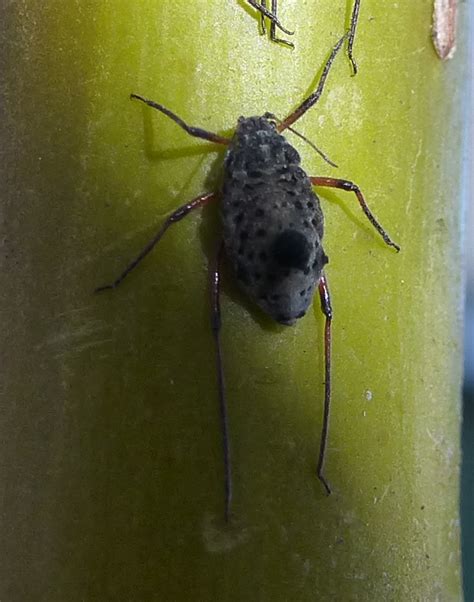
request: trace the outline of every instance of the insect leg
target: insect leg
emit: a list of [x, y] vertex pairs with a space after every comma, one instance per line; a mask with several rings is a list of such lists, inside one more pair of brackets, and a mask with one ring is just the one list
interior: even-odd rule
[[347, 191], [354, 192], [365, 215], [383, 239], [386, 244], [393, 247], [398, 251], [400, 251], [400, 246], [392, 240], [370, 210], [359, 187], [351, 181], [340, 179], [324, 177], [309, 177], [311, 183], [316, 186], [336, 188]]
[[331, 394], [331, 335], [332, 309], [329, 290], [326, 276], [323, 274], [320, 279], [318, 288], [320, 297], [322, 311], [325, 316], [325, 329], [324, 344], [325, 366], [325, 385], [324, 406], [323, 421], [317, 468], [317, 475], [326, 490], [327, 494], [331, 494], [331, 488], [323, 473], [328, 440], [330, 412]]
[[[262, 12], [260, 12], [260, 26], [262, 35], [265, 35], [267, 30], [266, 31], [265, 14]], [[265, 10], [266, 8], [266, 0], [261, 0], [261, 5]]]
[[353, 46], [359, 14], [360, 6], [360, 0], [355, 0], [351, 17], [350, 29], [349, 34], [348, 43], [348, 47], [347, 51], [349, 60], [351, 63], [353, 71], [353, 75], [356, 75], [358, 70], [357, 64], [353, 56]]
[[281, 132], [293, 124], [318, 101], [323, 91], [326, 80], [334, 60], [341, 47], [346, 39], [350, 34], [350, 32], [346, 32], [340, 39], [333, 48], [329, 57], [327, 60], [322, 72], [316, 91], [307, 98], [288, 116], [277, 126], [277, 130]]
[[[266, 1], [262, 0], [261, 4], [258, 3], [257, 0], [247, 0], [248, 3], [261, 13], [261, 15], [267, 17], [271, 22], [273, 24], [277, 27], [283, 32], [288, 35], [293, 35], [294, 32], [287, 30], [280, 22], [277, 17], [274, 13], [269, 11], [266, 7]], [[263, 26], [263, 31], [265, 32], [264, 24]]]
[[98, 287], [94, 292], [100, 292], [109, 289], [115, 289], [124, 279], [151, 251], [160, 240], [170, 226], [184, 218], [189, 212], [210, 202], [215, 199], [215, 193], [207, 193], [197, 197], [191, 201], [180, 207], [171, 214], [166, 220], [157, 233], [142, 250], [138, 255], [112, 283]]
[[[276, 34], [276, 27], [277, 27], [276, 23], [272, 19], [270, 26], [270, 39], [274, 42], [283, 44], [291, 48], [294, 48], [294, 44], [291, 42], [281, 38], [278, 38]], [[273, 15], [277, 16], [278, 4], [278, 0], [272, 0], [272, 11]]]
[[135, 94], [131, 94], [130, 99], [136, 99], [157, 110], [169, 117], [191, 136], [201, 138], [215, 143], [227, 145], [230, 143], [230, 139], [197, 127], [191, 126], [187, 124], [178, 116], [170, 110], [158, 103]]
[[211, 324], [215, 343], [217, 376], [223, 450], [224, 462], [225, 484], [225, 519], [227, 523], [230, 519], [232, 499], [232, 475], [229, 431], [227, 402], [223, 366], [220, 333], [221, 329], [220, 292], [220, 283], [221, 277], [220, 270], [224, 247], [223, 243], [221, 242], [214, 261], [211, 265], [210, 270], [211, 298]]

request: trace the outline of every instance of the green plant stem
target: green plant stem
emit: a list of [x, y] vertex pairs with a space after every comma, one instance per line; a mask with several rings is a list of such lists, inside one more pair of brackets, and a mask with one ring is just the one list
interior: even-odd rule
[[328, 52], [345, 28], [346, 2], [281, 2], [281, 23], [296, 31], [294, 52], [259, 35], [256, 13], [241, 1], [216, 2], [24, 2], [5, 5], [0, 27], [3, 43], [2, 198], [5, 248], [2, 260], [2, 409], [1, 444], [2, 518], [0, 599], [10, 602], [40, 601], [451, 600], [460, 599], [458, 506], [460, 350], [460, 207], [463, 130], [461, 94], [466, 54], [462, 30], [455, 59], [444, 64], [436, 56], [430, 42], [431, 2], [363, 2], [354, 50], [360, 72], [353, 78], [346, 55], [339, 54], [321, 101], [296, 126], [337, 162], [338, 170], [323, 163], [310, 147], [289, 133], [309, 174], [345, 178], [358, 183], [374, 213], [403, 250], [398, 254], [383, 245], [349, 193], [318, 190], [325, 213], [327, 269], [333, 300], [333, 405], [326, 471], [335, 493], [327, 498], [315, 475], [323, 404], [323, 319], [318, 305], [292, 329], [273, 325], [241, 295], [229, 270], [224, 273], [222, 342], [227, 385], [234, 478], [233, 522], [223, 522], [223, 470], [206, 267], [220, 235], [217, 207], [209, 207], [173, 227], [150, 257], [114, 292], [93, 296], [93, 288], [112, 280], [149, 239], [172, 209], [205, 191], [218, 190], [223, 152], [215, 145], [192, 139], [165, 117], [128, 99], [132, 92], [161, 102], [191, 124], [229, 136], [239, 116], [271, 112], [283, 119], [313, 88]]

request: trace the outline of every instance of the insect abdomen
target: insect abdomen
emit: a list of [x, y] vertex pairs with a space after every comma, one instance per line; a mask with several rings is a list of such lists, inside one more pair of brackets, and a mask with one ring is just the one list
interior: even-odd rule
[[223, 187], [222, 214], [226, 251], [240, 284], [264, 311], [280, 322], [290, 324], [303, 315], [311, 302], [314, 289], [319, 279], [324, 255], [321, 245], [323, 230], [323, 219], [318, 200], [312, 189], [308, 178], [300, 166], [300, 158], [296, 150], [276, 130], [274, 125], [265, 118], [241, 118], [226, 157]]

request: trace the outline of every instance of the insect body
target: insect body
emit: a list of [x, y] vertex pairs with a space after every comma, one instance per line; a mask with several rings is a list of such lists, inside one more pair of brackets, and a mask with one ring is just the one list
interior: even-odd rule
[[221, 210], [224, 230], [223, 238], [226, 254], [232, 264], [240, 284], [251, 298], [268, 314], [278, 322], [290, 325], [303, 316], [311, 303], [315, 287], [319, 281], [323, 267], [328, 260], [322, 248], [323, 226], [323, 215], [309, 179], [301, 167], [299, 154], [277, 130], [276, 124], [265, 117], [240, 118], [225, 160], [223, 191]]
[[399, 250], [371, 212], [358, 186], [347, 180], [308, 176], [301, 167], [298, 152], [281, 134], [319, 100], [334, 58], [351, 32], [347, 32], [335, 45], [323, 69], [316, 91], [307, 98], [284, 121], [279, 121], [270, 114], [259, 117], [240, 118], [232, 139], [187, 124], [163, 105], [134, 94], [130, 96], [166, 115], [192, 136], [228, 146], [224, 167], [223, 187], [220, 194], [210, 193], [203, 194], [175, 210], [164, 223], [154, 237], [113, 283], [100, 287], [96, 291], [116, 288], [155, 246], [169, 227], [197, 208], [220, 199], [223, 228], [223, 238], [214, 262], [210, 266], [212, 317], [211, 321], [215, 342], [218, 389], [223, 440], [225, 483], [225, 518], [230, 518], [232, 497], [232, 473], [230, 440], [221, 344], [220, 269], [223, 252], [227, 255], [242, 288], [267, 314], [280, 323], [290, 325], [303, 316], [311, 303], [314, 291], [318, 289], [322, 310], [325, 316], [324, 348], [325, 352], [325, 387], [323, 424], [316, 471], [328, 494], [331, 490], [323, 472], [328, 435], [331, 394], [331, 334], [332, 312], [327, 279], [323, 269], [328, 260], [322, 247], [323, 217], [318, 199], [311, 186], [324, 186], [354, 192], [366, 216], [387, 244]]

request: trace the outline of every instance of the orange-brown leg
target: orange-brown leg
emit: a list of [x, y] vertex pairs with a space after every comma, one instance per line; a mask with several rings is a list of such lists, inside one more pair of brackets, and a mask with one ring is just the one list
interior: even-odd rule
[[311, 183], [316, 186], [335, 188], [355, 193], [359, 203], [364, 213], [373, 226], [381, 236], [386, 244], [400, 251], [400, 246], [393, 241], [375, 217], [369, 208], [359, 187], [351, 181], [340, 179], [325, 177], [309, 177]]

